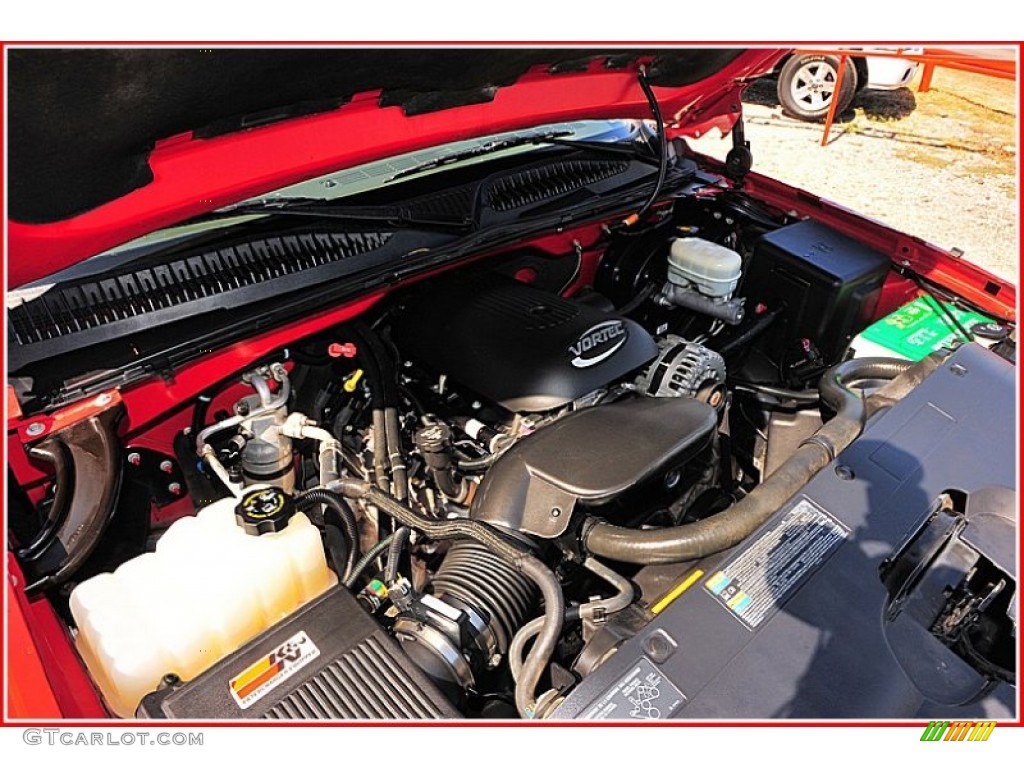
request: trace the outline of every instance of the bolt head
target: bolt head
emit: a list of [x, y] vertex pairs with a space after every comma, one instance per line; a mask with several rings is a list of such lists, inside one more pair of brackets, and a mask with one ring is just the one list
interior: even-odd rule
[[42, 434], [45, 430], [45, 424], [38, 422], [36, 422], [29, 425], [26, 429], [26, 433], [30, 436], [37, 436]]
[[183, 490], [181, 484], [176, 482], [173, 482], [168, 485], [167, 489], [170, 494], [176, 496], [180, 496]]
[[169, 474], [173, 472], [174, 468], [173, 463], [169, 460], [163, 460], [159, 466], [160, 471]]
[[132, 452], [128, 454], [127, 460], [130, 465], [134, 466], [139, 466], [142, 461], [141, 455], [137, 452]]
[[666, 489], [670, 490], [676, 486], [681, 481], [681, 473], [677, 470], [672, 470], [665, 475], [663, 482]]

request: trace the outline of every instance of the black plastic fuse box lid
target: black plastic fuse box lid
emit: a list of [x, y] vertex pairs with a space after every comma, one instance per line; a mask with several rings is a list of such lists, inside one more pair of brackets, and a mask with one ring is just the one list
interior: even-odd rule
[[806, 220], [766, 233], [757, 243], [740, 291], [748, 300], [748, 306], [763, 302], [770, 309], [782, 307], [783, 313], [766, 339], [766, 351], [776, 360], [786, 344], [805, 338], [814, 343], [829, 363], [838, 362], [853, 337], [870, 324], [891, 262], [888, 256], [815, 221]]

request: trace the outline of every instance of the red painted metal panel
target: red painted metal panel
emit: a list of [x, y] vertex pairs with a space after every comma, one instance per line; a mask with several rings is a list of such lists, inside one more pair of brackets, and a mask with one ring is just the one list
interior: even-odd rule
[[9, 652], [5, 660], [7, 677], [7, 697], [8, 715], [13, 719], [51, 719], [60, 717], [61, 713], [47, 678], [26, 622], [26, 617], [18, 604], [13, 583], [9, 579], [6, 592]]
[[[9, 582], [8, 597], [13, 593], [13, 598], [6, 606], [8, 620], [20, 613], [29, 632], [22, 640], [31, 644], [45, 673], [45, 680], [35, 677], [23, 679], [22, 684], [40, 686], [42, 700], [30, 699], [28, 703], [34, 705], [45, 705], [47, 689], [59, 710], [60, 717], [94, 719], [109, 717], [80, 659], [71, 644], [67, 630], [58, 618], [49, 602], [41, 598], [29, 600], [23, 592], [24, 579], [13, 554], [8, 553], [7, 566]], [[16, 645], [10, 637], [8, 650], [12, 657], [30, 652], [25, 645]], [[15, 671], [8, 659], [7, 672], [12, 675]], [[33, 695], [22, 690], [18, 695], [23, 697]], [[47, 714], [41, 713], [32, 717], [47, 718]]]

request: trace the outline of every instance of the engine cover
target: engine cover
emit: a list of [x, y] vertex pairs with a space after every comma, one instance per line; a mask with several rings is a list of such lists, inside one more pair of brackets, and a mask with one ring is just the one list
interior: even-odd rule
[[541, 412], [561, 406], [623, 377], [651, 361], [659, 351], [652, 337], [637, 323], [523, 284], [502, 275], [484, 274], [429, 283], [408, 298], [392, 327], [393, 340], [401, 351], [434, 372], [444, 374], [488, 400], [514, 412]]
[[609, 503], [632, 491], [643, 493], [651, 480], [659, 485], [666, 472], [680, 469], [710, 443], [718, 420], [713, 407], [691, 398], [647, 398], [629, 400], [576, 411], [517, 443], [496, 462], [481, 484], [473, 502], [471, 518], [546, 539], [559, 537], [569, 528], [570, 516], [578, 504], [594, 507], [604, 517], [611, 517]]

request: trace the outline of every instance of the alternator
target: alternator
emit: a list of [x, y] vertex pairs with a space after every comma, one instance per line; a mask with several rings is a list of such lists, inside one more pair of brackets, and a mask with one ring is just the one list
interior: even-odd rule
[[718, 408], [724, 400], [726, 372], [724, 360], [719, 354], [701, 345], [671, 334], [659, 341], [659, 353], [656, 359], [638, 379], [637, 384], [641, 391], [652, 397], [694, 397]]

